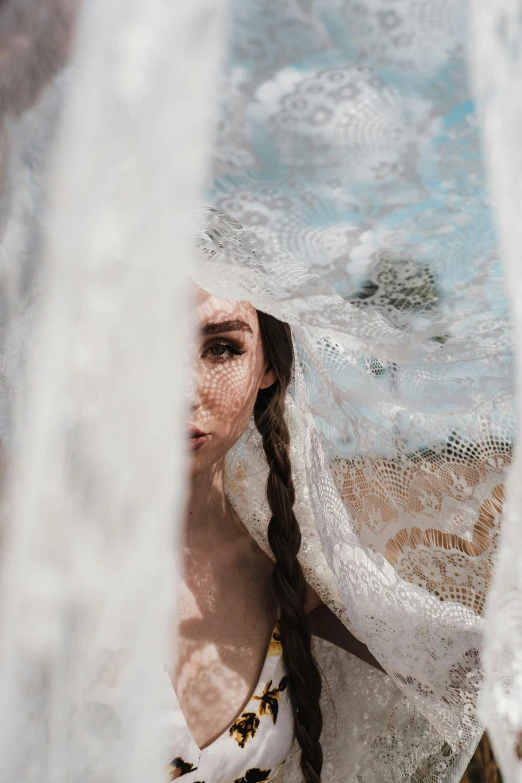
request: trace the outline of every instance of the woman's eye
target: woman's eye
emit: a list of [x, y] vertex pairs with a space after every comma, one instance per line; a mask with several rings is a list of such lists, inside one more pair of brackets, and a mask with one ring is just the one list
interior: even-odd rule
[[207, 347], [202, 355], [219, 360], [227, 359], [236, 356], [240, 355], [245, 352], [231, 343], [223, 342], [216, 342]]
[[221, 357], [230, 352], [230, 346], [225, 345], [221, 344], [210, 346], [209, 351], [212, 355], [217, 357]]

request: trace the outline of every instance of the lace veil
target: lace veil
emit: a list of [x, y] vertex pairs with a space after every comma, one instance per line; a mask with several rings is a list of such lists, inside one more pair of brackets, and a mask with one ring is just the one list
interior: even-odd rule
[[[310, 583], [360, 640], [364, 641], [389, 673], [395, 685], [383, 681], [382, 675], [354, 662], [332, 654], [324, 644], [319, 658], [335, 701], [341, 701], [343, 716], [336, 733], [325, 731], [329, 780], [374, 781], [390, 775], [389, 780], [453, 780], [462, 770], [482, 731], [475, 709], [481, 682], [479, 652], [482, 646], [482, 611], [498, 536], [504, 476], [511, 452], [495, 430], [495, 410], [492, 405], [480, 405], [481, 440], [472, 441], [461, 433], [476, 411], [461, 419], [461, 428], [422, 408], [410, 409], [400, 432], [393, 426], [397, 401], [377, 384], [372, 368], [380, 362], [400, 362], [414, 355], [427, 374], [442, 362], [441, 345], [412, 344], [411, 336], [389, 325], [380, 314], [361, 310], [344, 300], [259, 230], [247, 229], [228, 216], [211, 209], [202, 220], [198, 243], [201, 259], [197, 272], [198, 284], [217, 295], [249, 302], [292, 324], [298, 365], [287, 405], [292, 439], [292, 465], [297, 487], [297, 513], [304, 535], [302, 562]], [[265, 549], [268, 512], [264, 495], [266, 461], [254, 428], [248, 431], [229, 460], [226, 488], [239, 514]]]
[[[230, 298], [245, 299], [292, 324], [298, 360], [289, 408], [301, 522], [307, 531], [302, 560], [312, 584], [383, 664], [395, 685], [388, 712], [377, 707], [379, 674], [369, 672], [367, 698], [351, 683], [342, 702], [350, 705], [350, 686], [360, 697], [344, 726], [372, 725], [350, 742], [340, 735], [329, 775], [348, 780], [457, 780], [483, 728], [476, 709], [482, 685], [483, 612], [499, 544], [506, 476], [512, 460], [515, 419], [513, 400], [513, 332], [505, 295], [485, 164], [489, 159], [503, 230], [512, 232], [517, 219], [506, 203], [518, 204], [515, 181], [500, 153], [512, 148], [520, 117], [510, 105], [517, 51], [493, 31], [512, 29], [509, 2], [486, 14], [482, 4], [333, 0], [308, 3], [248, 1], [234, 4], [230, 47], [220, 96], [222, 103], [209, 199], [217, 208], [200, 232], [199, 279], [204, 288]], [[517, 756], [514, 713], [508, 707], [517, 657], [514, 640], [508, 642], [498, 613], [495, 649], [509, 665], [509, 676], [491, 651], [488, 705], [481, 714], [490, 722], [493, 702], [511, 730], [498, 744], [499, 752]], [[241, 515], [263, 542], [262, 496], [256, 496], [258, 447], [251, 432], [230, 464], [229, 491]], [[513, 553], [508, 575], [496, 593], [496, 606], [515, 606], [516, 600]], [[480, 122], [490, 118], [484, 159]], [[336, 695], [351, 675], [332, 675]], [[346, 665], [339, 661], [325, 672], [341, 672]], [[488, 113], [476, 111], [475, 95]], [[502, 133], [494, 114], [505, 119]], [[245, 501], [257, 497], [253, 511]], [[496, 82], [495, 62], [503, 79]]]

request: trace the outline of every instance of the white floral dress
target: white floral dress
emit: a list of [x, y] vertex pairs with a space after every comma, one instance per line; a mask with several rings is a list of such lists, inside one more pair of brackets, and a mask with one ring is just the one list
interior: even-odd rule
[[182, 783], [260, 783], [271, 780], [289, 755], [293, 740], [293, 716], [286, 685], [287, 681], [282, 656], [282, 649], [276, 626], [270, 641], [258, 684], [240, 716], [215, 740], [203, 749], [199, 748], [191, 734], [177, 699], [174, 689], [170, 688], [171, 697], [165, 715], [168, 753], [167, 781], [183, 777]]

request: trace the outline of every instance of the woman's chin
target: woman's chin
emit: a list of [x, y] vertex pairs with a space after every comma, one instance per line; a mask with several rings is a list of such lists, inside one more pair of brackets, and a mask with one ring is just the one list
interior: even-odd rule
[[191, 473], [193, 477], [210, 473], [215, 476], [216, 471], [219, 472], [224, 468], [224, 462], [227, 454], [234, 445], [237, 439], [235, 438], [223, 438], [214, 433], [195, 439], [197, 443], [188, 442], [188, 456]]
[[191, 473], [193, 477], [203, 474], [209, 471], [216, 462], [216, 458], [207, 442], [195, 445], [189, 444], [189, 453], [188, 455], [190, 462]]

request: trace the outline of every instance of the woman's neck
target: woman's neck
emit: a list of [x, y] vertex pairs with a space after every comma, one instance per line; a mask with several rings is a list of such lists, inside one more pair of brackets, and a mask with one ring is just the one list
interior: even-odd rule
[[194, 477], [192, 481], [185, 522], [185, 543], [190, 548], [208, 547], [236, 536], [243, 527], [226, 495], [224, 487], [224, 462], [214, 466], [207, 472]]

